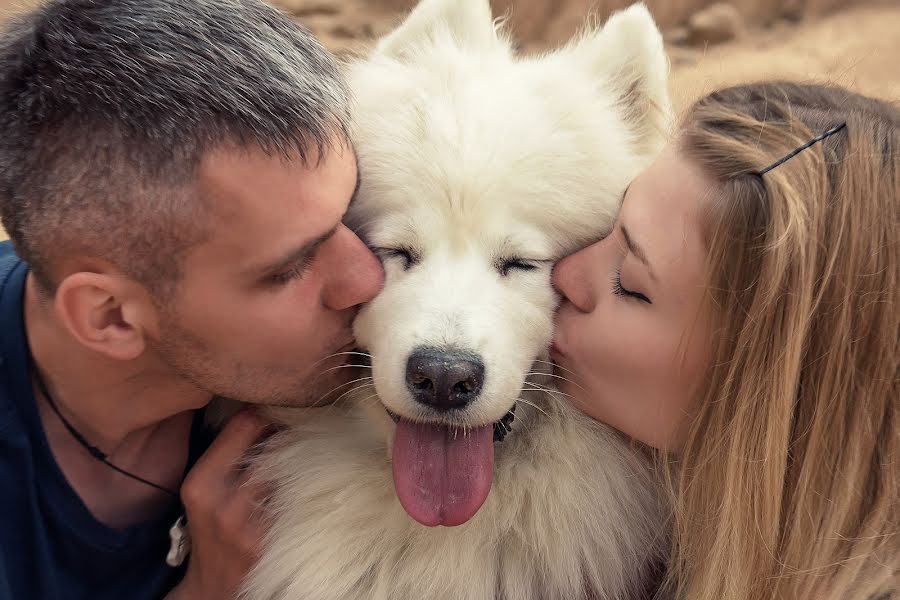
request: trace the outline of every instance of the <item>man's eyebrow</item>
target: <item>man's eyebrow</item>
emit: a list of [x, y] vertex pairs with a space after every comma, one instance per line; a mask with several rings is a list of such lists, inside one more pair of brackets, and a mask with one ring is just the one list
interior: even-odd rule
[[255, 267], [252, 271], [265, 274], [276, 273], [281, 270], [294, 263], [304, 261], [312, 257], [321, 245], [333, 236], [340, 225], [340, 223], [328, 231], [321, 235], [286, 253], [281, 257], [263, 265]]
[[645, 250], [632, 238], [624, 224], [619, 226], [628, 249], [647, 269], [651, 278], [655, 281], [656, 279], [654, 271], [649, 262]]
[[[297, 248], [287, 253], [278, 259], [257, 267], [250, 269], [250, 272], [263, 273], [267, 274], [272, 273], [276, 273], [290, 265], [295, 263], [304, 261], [313, 256], [320, 246], [333, 236], [342, 223], [339, 223], [330, 230]], [[361, 176], [357, 166], [355, 187], [351, 196], [351, 203], [356, 197], [361, 185]]]

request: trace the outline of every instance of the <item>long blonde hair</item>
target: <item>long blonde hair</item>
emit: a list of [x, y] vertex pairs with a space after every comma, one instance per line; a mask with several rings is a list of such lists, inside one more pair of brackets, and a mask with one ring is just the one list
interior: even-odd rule
[[[781, 82], [732, 87], [703, 98], [688, 111], [679, 133], [678, 146], [716, 184], [705, 225], [710, 258], [708, 297], [715, 323], [711, 364], [673, 484], [675, 515], [669, 589], [678, 598], [694, 600], [873, 599], [897, 591], [900, 461], [898, 362], [900, 358], [900, 251], [900, 112], [896, 107], [837, 88]], [[756, 172], [814, 137], [845, 121], [847, 127], [761, 176]]]

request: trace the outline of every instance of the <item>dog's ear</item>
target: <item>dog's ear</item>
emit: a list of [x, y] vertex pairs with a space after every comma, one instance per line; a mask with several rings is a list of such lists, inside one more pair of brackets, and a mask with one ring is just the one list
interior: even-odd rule
[[448, 32], [461, 46], [479, 48], [496, 44], [497, 40], [489, 0], [421, 0], [401, 24], [393, 31], [380, 40], [375, 52], [394, 57], [401, 58], [430, 40], [439, 32]]
[[567, 49], [576, 60], [586, 67], [618, 96], [626, 119], [647, 151], [652, 152], [659, 150], [667, 138], [674, 121], [674, 115], [669, 94], [667, 80], [669, 65], [661, 33], [646, 6], [641, 2], [611, 15], [603, 27], [587, 31]]

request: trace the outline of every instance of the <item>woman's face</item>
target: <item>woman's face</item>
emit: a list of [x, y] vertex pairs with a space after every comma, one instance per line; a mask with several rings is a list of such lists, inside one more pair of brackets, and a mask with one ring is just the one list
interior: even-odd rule
[[706, 366], [710, 334], [708, 320], [701, 310], [705, 279], [706, 251], [701, 233], [700, 212], [712, 184], [671, 144], [648, 170], [636, 178], [627, 191], [613, 232], [606, 238], [562, 260], [555, 268], [553, 282], [564, 297], [558, 312], [552, 357], [558, 366], [557, 374], [570, 380], [560, 382], [561, 388], [584, 413], [658, 449], [677, 451], [686, 432], [694, 392]]

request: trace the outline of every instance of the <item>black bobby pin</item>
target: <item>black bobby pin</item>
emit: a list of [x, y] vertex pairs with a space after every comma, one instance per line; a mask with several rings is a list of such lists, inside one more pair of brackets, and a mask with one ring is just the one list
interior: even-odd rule
[[843, 122], [828, 130], [804, 144], [800, 146], [785, 156], [769, 166], [755, 173], [756, 175], [761, 176], [787, 161], [788, 160], [804, 150], [834, 134], [846, 127], [846, 122]]

